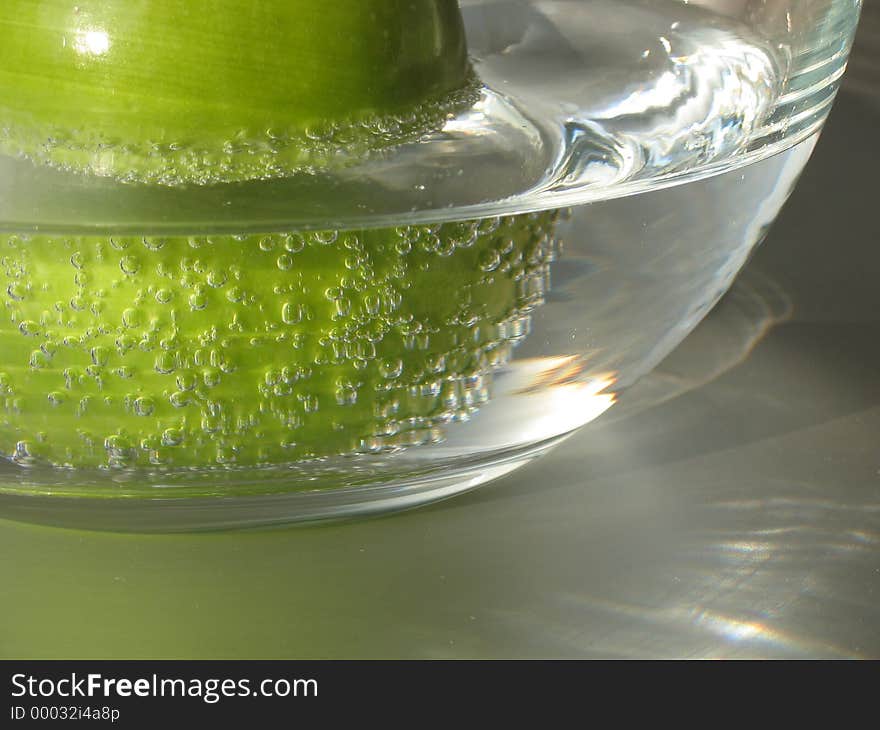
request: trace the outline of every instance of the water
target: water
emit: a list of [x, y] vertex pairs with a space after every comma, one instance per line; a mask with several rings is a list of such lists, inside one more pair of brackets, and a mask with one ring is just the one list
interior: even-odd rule
[[470, 55], [481, 91], [475, 103], [423, 139], [333, 170], [244, 183], [177, 188], [120, 184], [100, 176], [79, 177], [0, 155], [0, 221], [7, 230], [73, 233], [179, 234], [391, 226], [520, 213], [610, 199], [713, 174], [781, 152], [819, 130], [844, 69], [858, 10], [856, 0], [811, 0], [807, 3], [736, 3], [720, 0], [683, 3], [676, 0], [471, 0], [461, 4]]
[[[181, 525], [340, 514], [379, 498], [371, 489], [390, 484], [395, 507], [450, 493], [506, 473], [612, 407], [623, 392], [662, 360], [716, 303], [776, 216], [810, 155], [844, 64], [856, 13], [816, 0], [810, 18], [763, 9], [744, 23], [729, 3], [548, 0], [544, 2], [463, 2], [462, 9], [475, 71], [483, 86], [476, 104], [424, 139], [341, 170], [230, 185], [170, 187], [129, 184], [38, 167], [22, 159], [0, 159], [0, 220], [6, 221], [0, 265], [6, 308], [2, 324], [0, 450], [6, 457], [0, 488], [6, 494], [177, 496], [286, 494], [340, 486], [346, 497], [301, 509], [261, 508], [246, 518], [183, 519]], [[803, 41], [810, 23], [823, 32]]]

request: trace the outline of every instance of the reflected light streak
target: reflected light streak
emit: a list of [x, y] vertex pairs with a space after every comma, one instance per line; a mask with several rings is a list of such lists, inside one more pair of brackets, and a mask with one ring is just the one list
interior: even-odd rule
[[111, 44], [109, 36], [107, 32], [99, 29], [93, 29], [89, 30], [82, 30], [77, 33], [74, 43], [74, 47], [77, 52], [83, 55], [101, 56], [107, 53], [110, 49]]
[[517, 380], [508, 384], [511, 394], [519, 397], [517, 402], [520, 409], [529, 411], [527, 419], [524, 412], [520, 422], [528, 424], [532, 439], [545, 438], [550, 434], [570, 431], [597, 418], [617, 402], [617, 394], [611, 390], [617, 381], [616, 373], [586, 373], [585, 359], [577, 355], [529, 359], [518, 362]]
[[[831, 655], [842, 658], [861, 658], [860, 654], [828, 642], [780, 630], [753, 618], [740, 618], [720, 612], [681, 605], [663, 606], [649, 606], [610, 600], [595, 596], [583, 595], [579, 596], [569, 595], [565, 600], [588, 610], [598, 610], [604, 613], [643, 623], [648, 634], [660, 636], [657, 632], [675, 631], [677, 636], [664, 651], [654, 652], [653, 656], [681, 656], [690, 649], [692, 656], [721, 658], [731, 655], [730, 647], [706, 642], [706, 633], [734, 644], [763, 643], [775, 648], [803, 653]], [[625, 636], [638, 643], [632, 645], [619, 645], [603, 647], [609, 654], [644, 656], [644, 638], [630, 626], [625, 632], [613, 632], [616, 637]], [[592, 636], [589, 644], [596, 649], [598, 636]], [[580, 626], [580, 634], [588, 627], [589, 619], [585, 617], [584, 626]]]
[[787, 645], [791, 643], [791, 639], [760, 622], [754, 621], [742, 621], [735, 618], [707, 611], [702, 611], [692, 621], [693, 625], [707, 630], [722, 637], [727, 640], [735, 642], [742, 641], [763, 641], [778, 645]]

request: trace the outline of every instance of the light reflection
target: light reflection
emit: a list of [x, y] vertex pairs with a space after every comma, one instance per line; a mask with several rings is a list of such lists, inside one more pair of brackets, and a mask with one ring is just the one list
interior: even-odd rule
[[457, 423], [456, 428], [449, 431], [444, 442], [436, 447], [447, 454], [472, 451], [475, 445], [485, 449], [502, 449], [525, 443], [537, 443], [569, 433], [599, 417], [617, 402], [618, 395], [613, 389], [617, 383], [617, 373], [588, 368], [588, 360], [580, 355], [515, 359], [495, 374], [492, 398], [467, 422]]
[[706, 611], [702, 611], [692, 621], [694, 626], [703, 628], [715, 634], [722, 636], [726, 640], [735, 642], [744, 641], [762, 641], [780, 645], [788, 644], [789, 640], [780, 633], [775, 631], [762, 623], [754, 621], [742, 621], [735, 618]]
[[[533, 634], [540, 626], [545, 638], [564, 649], [563, 654], [587, 652], [595, 655], [624, 657], [667, 656], [702, 658], [720, 658], [749, 655], [757, 643], [783, 653], [844, 658], [861, 658], [861, 654], [832, 643], [774, 628], [765, 618], [742, 617], [697, 606], [688, 606], [686, 597], [668, 605], [644, 605], [589, 595], [565, 594], [559, 597], [560, 619], [549, 622], [543, 612], [540, 621], [528, 611], [505, 610], [496, 612], [497, 618], [518, 631]], [[571, 608], [579, 619], [576, 625], [561, 617], [571, 615]], [[594, 633], [590, 627], [593, 621], [604, 628], [601, 634]], [[723, 639], [726, 643], [719, 645], [717, 638]]]
[[752, 541], [743, 541], [739, 542], [723, 543], [718, 545], [718, 549], [723, 553], [728, 552], [736, 555], [738, 559], [741, 557], [747, 557], [752, 560], [765, 560], [769, 555], [773, 546], [768, 543]]
[[[774, 529], [737, 535], [704, 533], [673, 560], [676, 573], [650, 571], [639, 583], [635, 594], [632, 573], [622, 585], [610, 584], [604, 593], [561, 593], [554, 598], [553, 606], [536, 613], [527, 608], [498, 611], [497, 618], [512, 632], [531, 635], [540, 634], [540, 642], [557, 647], [558, 654], [627, 657], [684, 657], [701, 658], [762, 657], [863, 658], [859, 647], [828, 640], [816, 630], [809, 617], [818, 592], [824, 588], [822, 564], [816, 560], [816, 541], [812, 537], [801, 545], [796, 536], [811, 527], [804, 525], [792, 529]], [[878, 537], [873, 531], [850, 527], [841, 533], [860, 547]], [[840, 531], [835, 538], [818, 544], [826, 558], [824, 547], [843, 543]], [[760, 532], [776, 534], [782, 541], [765, 540]], [[630, 601], [626, 594], [640, 597]]]
[[612, 389], [618, 380], [615, 373], [588, 373], [585, 359], [580, 356], [564, 356], [528, 359], [514, 363], [515, 373], [502, 382], [506, 392], [519, 397], [508, 406], [522, 412], [518, 421], [526, 426], [530, 433], [529, 440], [542, 440], [557, 434], [573, 430], [597, 418], [617, 402], [617, 395]]
[[109, 35], [106, 31], [98, 29], [91, 29], [89, 30], [80, 30], [76, 35], [74, 47], [77, 52], [82, 55], [102, 56], [107, 53], [110, 49], [111, 44]]

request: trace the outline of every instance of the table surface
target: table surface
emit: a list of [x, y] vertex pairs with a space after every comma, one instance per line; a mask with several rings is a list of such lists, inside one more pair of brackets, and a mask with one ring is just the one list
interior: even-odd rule
[[801, 184], [771, 233], [725, 300], [671, 358], [630, 396], [616, 415], [586, 428], [547, 457], [500, 482], [459, 498], [407, 514], [329, 526], [191, 535], [135, 535], [79, 532], [0, 521], [0, 658], [632, 657], [880, 657], [880, 317], [877, 183], [872, 163], [880, 104], [855, 84], [843, 93]]

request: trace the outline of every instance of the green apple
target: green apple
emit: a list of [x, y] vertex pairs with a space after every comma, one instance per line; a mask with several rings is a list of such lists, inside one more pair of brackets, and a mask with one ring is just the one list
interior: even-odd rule
[[267, 235], [187, 237], [74, 237], [9, 235], [0, 237], [0, 275], [5, 307], [0, 323], [0, 452], [22, 463], [43, 462], [61, 466], [188, 466], [276, 464], [336, 454], [399, 448], [440, 438], [442, 424], [469, 414], [489, 397], [489, 375], [527, 330], [529, 311], [542, 300], [556, 214], [546, 213], [427, 226]]
[[[45, 463], [65, 467], [200, 467], [288, 463], [338, 454], [399, 448], [437, 439], [445, 422], [466, 416], [489, 397], [488, 376], [526, 331], [529, 310], [541, 301], [557, 215], [546, 213], [464, 222], [376, 229], [205, 236], [0, 235], [0, 293], [6, 304], [0, 319], [0, 453], [22, 464]], [[353, 159], [433, 130], [472, 98], [473, 84], [458, 5], [452, 0], [3, 0], [0, 7], [0, 149], [40, 164], [152, 184], [207, 184], [273, 177]]]
[[164, 184], [213, 183], [277, 177], [358, 158], [368, 152], [415, 139], [442, 126], [448, 117], [473, 103], [475, 84], [467, 56], [464, 30], [457, 0], [4, 0], [0, 5], [0, 151], [55, 167], [133, 181]]

